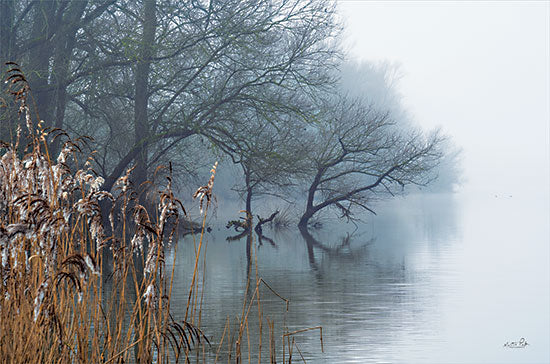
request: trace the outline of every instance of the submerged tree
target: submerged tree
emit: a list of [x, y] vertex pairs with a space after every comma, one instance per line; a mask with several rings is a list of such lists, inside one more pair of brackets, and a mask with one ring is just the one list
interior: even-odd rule
[[265, 114], [259, 115], [253, 113], [248, 115], [238, 114], [242, 124], [235, 121], [233, 129], [213, 129], [209, 135], [211, 139], [231, 160], [235, 164], [239, 166], [242, 172], [242, 180], [237, 182], [234, 188], [241, 196], [245, 202], [245, 210], [253, 216], [252, 201], [261, 196], [270, 195], [285, 199], [290, 190], [297, 186], [295, 178], [301, 171], [301, 158], [304, 154], [308, 141], [301, 138], [299, 131], [304, 127], [304, 123], [296, 119], [293, 113], [278, 114], [272, 113], [269, 117]]
[[[338, 73], [339, 77], [338, 88], [340, 92], [350, 97], [356, 98], [369, 105], [379, 110], [387, 110], [391, 115], [396, 127], [403, 131], [414, 130], [414, 117], [410, 114], [401, 101], [402, 97], [398, 89], [398, 84], [402, 74], [399, 63], [386, 62], [375, 63], [367, 62], [356, 62], [347, 60], [340, 65]], [[461, 151], [450, 139], [446, 139], [440, 150], [446, 151], [438, 166], [430, 172], [434, 181], [421, 189], [438, 192], [452, 192], [461, 182]]]
[[373, 212], [370, 202], [373, 198], [382, 194], [394, 195], [403, 191], [405, 186], [410, 184], [423, 185], [430, 181], [430, 172], [438, 163], [443, 153], [439, 148], [443, 138], [436, 132], [426, 136], [419, 132], [403, 132], [396, 128], [388, 113], [382, 113], [371, 107], [362, 106], [360, 103], [341, 98], [327, 103], [323, 108], [321, 119], [310, 132], [314, 141], [307, 156], [309, 168], [306, 181], [308, 188], [305, 210], [300, 219], [299, 226], [306, 227], [310, 219], [321, 210], [333, 207], [341, 211], [341, 217], [352, 219], [355, 211], [361, 209]]

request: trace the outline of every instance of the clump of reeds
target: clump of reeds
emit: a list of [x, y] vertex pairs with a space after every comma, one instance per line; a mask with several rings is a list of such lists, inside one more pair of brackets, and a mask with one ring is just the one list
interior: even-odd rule
[[[192, 238], [198, 237], [193, 275], [184, 320], [175, 321], [170, 313], [171, 297], [176, 254], [170, 273], [165, 263], [165, 248], [177, 240], [178, 222], [184, 205], [173, 195], [171, 173], [167, 177], [165, 186], [159, 191], [155, 211], [142, 207], [130, 182], [132, 168], [117, 180], [114, 194], [100, 189], [104, 179], [92, 170], [90, 162], [79, 160], [83, 139], [71, 140], [60, 130], [46, 130], [39, 119], [34, 121], [28, 102], [30, 90], [25, 77], [14, 63], [7, 80], [26, 128], [18, 127], [14, 141], [0, 143], [0, 357], [2, 362], [19, 363], [125, 363], [129, 362], [152, 363], [190, 362], [192, 353], [197, 362], [204, 362], [207, 339], [200, 329], [202, 301], [197, 279], [206, 223], [206, 215], [212, 194], [216, 165], [207, 184], [199, 188], [193, 197], [199, 199], [202, 218], [201, 229]], [[288, 301], [275, 292], [258, 274], [256, 261], [255, 290], [251, 289], [248, 279], [242, 311], [233, 335], [229, 335], [228, 320], [216, 351], [216, 363], [222, 346], [228, 343], [230, 356], [238, 363], [243, 361], [243, 348], [247, 342], [248, 362], [252, 356], [248, 328], [253, 306], [257, 309], [259, 327], [258, 344], [258, 363], [262, 361], [262, 325], [267, 320], [269, 354], [264, 360], [276, 364], [274, 322], [264, 317], [260, 297], [260, 286], [264, 286], [284, 301], [288, 310]], [[283, 348], [283, 363], [291, 363], [293, 348], [297, 349], [303, 359], [293, 335], [306, 331], [320, 329], [322, 345], [322, 328], [316, 327], [290, 332], [287, 327], [281, 337]], [[53, 135], [67, 138], [55, 160], [49, 153], [48, 140]]]
[[[167, 273], [164, 258], [165, 245], [177, 240], [177, 221], [183, 207], [172, 191], [170, 175], [160, 195], [153, 215], [137, 202], [129, 180], [131, 169], [119, 179], [114, 194], [100, 190], [104, 179], [92, 170], [89, 162], [78, 161], [82, 139], [72, 141], [67, 138], [55, 160], [49, 155], [47, 139], [53, 134], [62, 135], [61, 130], [43, 130], [41, 120], [33, 120], [29, 103], [30, 89], [24, 76], [14, 63], [6, 80], [28, 130], [17, 129], [16, 140], [0, 145], [0, 357], [4, 363], [44, 362], [122, 363], [130, 361], [143, 362], [173, 362], [188, 355], [193, 344], [206, 339], [197, 327], [185, 321], [176, 322], [169, 313], [174, 270]], [[197, 196], [209, 200], [214, 179]], [[104, 201], [110, 201], [113, 208], [102, 208]], [[20, 146], [22, 140], [29, 145]]]

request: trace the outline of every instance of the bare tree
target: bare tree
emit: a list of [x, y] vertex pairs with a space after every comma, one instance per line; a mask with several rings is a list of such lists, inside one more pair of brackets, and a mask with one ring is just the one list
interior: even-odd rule
[[[293, 0], [201, 1], [179, 2], [168, 0], [157, 0], [156, 34], [149, 47], [155, 51], [150, 60], [150, 75], [147, 86], [148, 93], [147, 120], [140, 120], [140, 128], [135, 121], [124, 119], [136, 106], [133, 80], [137, 79], [131, 64], [144, 61], [140, 54], [144, 32], [138, 6], [131, 2], [119, 2], [114, 11], [102, 18], [102, 25], [88, 31], [84, 36], [87, 56], [73, 75], [80, 80], [74, 84], [72, 111], [75, 120], [84, 110], [86, 123], [76, 120], [74, 124], [80, 133], [93, 135], [100, 146], [97, 156], [98, 168], [106, 177], [105, 188], [110, 189], [118, 176], [133, 162], [147, 160], [147, 169], [153, 164], [171, 159], [175, 168], [183, 168], [191, 156], [182, 145], [192, 137], [202, 135], [214, 140], [220, 130], [231, 130], [245, 121], [229, 116], [251, 111], [260, 114], [279, 107], [280, 101], [277, 91], [313, 93], [317, 87], [323, 87], [330, 78], [322, 70], [332, 65], [335, 49], [331, 41], [337, 32], [333, 18], [333, 4], [327, 0]], [[139, 138], [133, 138], [123, 130], [135, 129], [141, 133]], [[88, 87], [92, 82], [93, 94]]]
[[375, 197], [384, 194], [394, 195], [401, 192], [409, 184], [422, 185], [429, 182], [429, 172], [440, 160], [442, 153], [439, 148], [442, 138], [437, 131], [426, 137], [421, 132], [402, 132], [395, 128], [388, 113], [381, 113], [371, 107], [364, 106], [359, 103], [340, 98], [325, 105], [321, 114], [321, 120], [309, 131], [314, 142], [308, 157], [307, 199], [304, 212], [299, 221], [299, 227], [306, 227], [310, 219], [320, 211], [331, 207], [336, 208], [341, 212], [341, 217], [353, 219], [354, 210], [361, 209], [374, 212], [368, 203]]
[[28, 76], [40, 117], [49, 126], [66, 128], [71, 134], [93, 136], [97, 171], [106, 177], [104, 188], [111, 189], [116, 179], [132, 164], [137, 164], [134, 178], [138, 183], [150, 175], [152, 165], [171, 160], [176, 170], [183, 170], [194, 156], [190, 150], [199, 135], [206, 136], [221, 129], [231, 130], [238, 120], [227, 115], [250, 110], [261, 114], [279, 106], [278, 90], [314, 94], [316, 89], [325, 85], [330, 77], [322, 70], [331, 66], [336, 53], [333, 41], [338, 32], [334, 19], [334, 4], [332, 0], [235, 0], [219, 1], [195, 0], [182, 2], [175, 0], [20, 1], [6, 0], [1, 3], [2, 17], [0, 55], [2, 59], [18, 62]]
[[[412, 130], [414, 123], [413, 117], [406, 109], [401, 101], [402, 97], [398, 91], [398, 84], [402, 74], [398, 63], [382, 62], [378, 63], [345, 61], [341, 64], [338, 71], [339, 78], [338, 89], [348, 96], [355, 97], [380, 110], [388, 110], [396, 124], [401, 130]], [[445, 151], [440, 164], [431, 171], [432, 176], [438, 178], [426, 188], [421, 188], [424, 190], [440, 192], [450, 192], [462, 182], [461, 173], [461, 150], [453, 144], [452, 139], [446, 139], [445, 144], [441, 149]]]
[[245, 202], [245, 210], [253, 217], [253, 210], [252, 203], [255, 198], [264, 195], [276, 196], [284, 199], [286, 192], [296, 186], [295, 176], [300, 173], [300, 156], [304, 155], [305, 141], [299, 138], [298, 130], [306, 124], [296, 119], [293, 113], [278, 115], [272, 114], [268, 118], [266, 114], [258, 115], [252, 112], [246, 116], [242, 113], [237, 115], [243, 123], [234, 123], [232, 129], [214, 129], [209, 131], [209, 137], [235, 164], [239, 165], [242, 171], [242, 181], [234, 188], [243, 198]]

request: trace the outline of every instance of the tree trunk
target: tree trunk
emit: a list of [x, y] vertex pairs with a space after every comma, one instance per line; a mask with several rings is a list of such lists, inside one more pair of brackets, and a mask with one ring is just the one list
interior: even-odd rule
[[[76, 33], [80, 25], [80, 20], [88, 2], [86, 1], [76, 1], [72, 2], [65, 17], [66, 26], [64, 30], [58, 34], [58, 41], [56, 42], [53, 71], [53, 75], [56, 87], [55, 92], [55, 113], [53, 122], [53, 126], [57, 128], [63, 129], [64, 125], [63, 123], [65, 115], [67, 100], [67, 80], [76, 37]], [[59, 151], [59, 144], [60, 140], [58, 137], [50, 147], [50, 154], [55, 157]]]
[[320, 168], [317, 172], [312, 182], [308, 191], [308, 196], [306, 204], [306, 209], [304, 213], [300, 219], [298, 225], [301, 228], [307, 228], [307, 225], [312, 216], [318, 211], [314, 205], [315, 194], [320, 183], [321, 177], [325, 170], [324, 168]]
[[247, 219], [251, 220], [252, 218], [251, 202], [252, 200], [252, 190], [251, 188], [247, 188], [245, 208], [247, 212]]
[[[144, 0], [142, 17], [143, 21], [143, 29], [141, 41], [137, 57], [138, 57], [135, 74], [135, 94], [134, 117], [134, 143], [139, 146], [138, 152], [135, 158], [136, 167], [133, 173], [133, 179], [135, 187], [138, 188], [147, 180], [147, 158], [148, 150], [145, 141], [149, 136], [148, 114], [149, 86], [148, 88], [149, 81], [150, 69], [154, 46], [156, 27], [156, 0]], [[146, 196], [142, 195], [142, 202]]]
[[[15, 2], [12, 0], [1, 0], [0, 3], [0, 61], [0, 72], [1, 76], [0, 83], [0, 99], [5, 99], [6, 105], [12, 101], [7, 98], [6, 90], [8, 85], [4, 83], [6, 67], [5, 63], [9, 61], [18, 61], [13, 58], [13, 50], [15, 38], [15, 32], [13, 31], [14, 15], [14, 8]], [[10, 136], [14, 134], [16, 119], [15, 114], [12, 108], [0, 108], [0, 140], [6, 141], [10, 141]]]
[[309, 221], [318, 210], [313, 207], [309, 207], [308, 205], [305, 212], [301, 217], [298, 224], [298, 227], [303, 228], [307, 228]]
[[247, 238], [246, 243], [247, 271], [247, 278], [249, 277], [251, 269], [251, 256], [252, 246], [253, 238], [252, 240], [253, 226], [253, 219], [251, 203], [252, 203], [253, 189], [251, 185], [251, 172], [246, 163], [242, 164], [243, 172], [245, 173], [246, 195], [245, 202], [245, 206], [248, 230]]
[[15, 59], [11, 59], [14, 45], [15, 37], [15, 32], [13, 31], [14, 21], [14, 0], [2, 0], [0, 3], [0, 12], [1, 16], [0, 29], [0, 65], [2, 72], [2, 74], [5, 69], [5, 63], [9, 61], [16, 61]]
[[30, 72], [28, 78], [39, 117], [50, 125], [52, 119], [51, 115], [53, 110], [51, 101], [53, 92], [49, 89], [50, 59], [52, 55], [53, 49], [50, 38], [55, 29], [55, 9], [58, 2], [50, 1], [39, 1], [35, 6], [34, 19], [30, 38], [37, 43], [30, 49], [28, 69]]
[[247, 212], [247, 223], [251, 231], [252, 229], [253, 217], [251, 205], [252, 201], [253, 192], [253, 188], [251, 184], [251, 172], [246, 163], [242, 163], [241, 165], [243, 169], [245, 176], [246, 194], [245, 201], [245, 209]]

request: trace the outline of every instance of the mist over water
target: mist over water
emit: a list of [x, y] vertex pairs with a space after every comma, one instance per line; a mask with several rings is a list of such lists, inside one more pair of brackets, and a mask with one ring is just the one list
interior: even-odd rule
[[[318, 331], [311, 331], [295, 337], [306, 360], [317, 363], [415, 362], [422, 363], [540, 363], [549, 361], [549, 293], [548, 256], [549, 226], [548, 199], [524, 191], [514, 195], [498, 196], [486, 194], [439, 194], [413, 195], [378, 204], [378, 216], [367, 216], [354, 232], [353, 225], [332, 223], [319, 230], [310, 231], [313, 239], [308, 243], [297, 229], [264, 232], [277, 245], [254, 243], [258, 264], [258, 274], [282, 296], [290, 299], [289, 312], [285, 312], [285, 304], [267, 290], [261, 290], [263, 315], [275, 320], [277, 346], [281, 349], [282, 326], [286, 325], [289, 331], [322, 325], [325, 352], [321, 353]], [[215, 226], [208, 238], [202, 327], [214, 344], [219, 342], [228, 315], [235, 326], [241, 313], [246, 281], [245, 240], [227, 242], [228, 231], [222, 226]], [[176, 316], [184, 311], [194, 255], [192, 239], [186, 238], [181, 241], [177, 255], [174, 310]], [[503, 344], [525, 338], [530, 345], [522, 349], [506, 348]], [[248, 324], [252, 336], [257, 336], [257, 312]], [[267, 345], [267, 330], [264, 324], [264, 349]]]
[[[0, 307], [0, 358], [33, 358], [33, 345], [48, 358], [82, 357], [88, 349], [87, 328], [95, 329], [88, 361], [117, 360], [135, 346], [138, 358], [161, 358], [162, 348], [153, 348], [151, 325], [140, 315], [158, 310], [168, 321], [154, 329], [155, 340], [174, 333], [171, 318], [194, 321], [210, 339], [204, 362], [213, 362], [220, 344], [220, 362], [240, 362], [269, 361], [268, 319], [273, 320], [277, 362], [286, 363], [282, 334], [308, 328], [319, 328], [297, 334], [293, 362], [344, 363], [550, 363], [550, 1], [392, 1], [322, 0], [270, 1], [22, 1], [0, 0], [0, 138], [1, 159], [0, 230], [4, 305]], [[140, 307], [123, 331], [98, 330], [102, 321], [124, 323], [124, 308], [99, 310], [87, 321], [88, 305], [75, 317], [94, 324], [74, 325], [72, 292], [58, 293], [64, 288], [91, 289], [84, 271], [114, 273], [128, 262], [136, 291], [117, 284], [117, 275], [104, 274], [105, 287]], [[182, 237], [176, 246], [160, 249], [177, 211], [184, 206], [192, 222], [201, 222], [206, 208], [208, 228], [200, 259], [196, 260], [199, 234]], [[265, 225], [263, 241], [254, 233], [252, 245], [224, 225], [229, 219], [244, 222], [243, 211], [255, 222], [279, 209], [293, 220], [286, 229], [273, 230]], [[262, 319], [254, 302], [241, 344], [236, 344], [239, 319], [259, 277], [267, 284], [260, 286]], [[155, 294], [165, 289], [164, 262], [175, 275], [172, 298]], [[358, 206], [377, 213], [360, 215], [354, 224], [335, 219], [334, 211], [350, 218]], [[27, 329], [26, 322], [43, 323], [37, 318], [48, 317], [48, 334]], [[143, 256], [117, 253], [128, 247], [132, 253], [150, 239]], [[115, 214], [107, 200], [117, 197], [123, 211]], [[68, 241], [54, 236], [62, 225], [70, 232]], [[50, 346], [52, 331], [67, 345]], [[193, 315], [187, 316], [188, 298], [194, 294]], [[103, 240], [102, 220], [114, 236]], [[89, 300], [98, 308], [107, 294]], [[323, 227], [307, 229], [321, 216]], [[178, 350], [187, 338], [173, 339]], [[51, 250], [44, 249], [44, 239], [51, 240]]]

